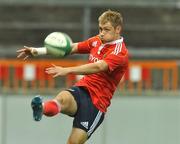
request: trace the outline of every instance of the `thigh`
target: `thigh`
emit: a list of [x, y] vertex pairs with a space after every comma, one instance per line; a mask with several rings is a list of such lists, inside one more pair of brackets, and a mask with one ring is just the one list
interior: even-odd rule
[[103, 121], [104, 119], [104, 113], [98, 110], [93, 104], [91, 100], [91, 98], [88, 92], [86, 92], [86, 90], [80, 88], [81, 97], [80, 97], [78, 105], [78, 109], [76, 114], [74, 118], [73, 125], [74, 128], [78, 128], [83, 130], [87, 133], [88, 139], [93, 133], [99, 126]]
[[89, 112], [88, 109], [89, 108], [82, 108], [78, 109], [78, 110], [73, 122], [73, 126], [74, 128], [78, 128], [84, 130], [87, 134], [88, 140], [91, 136], [99, 126], [100, 126], [104, 119], [104, 113], [103, 113], [98, 110], [92, 110], [92, 108]]
[[69, 137], [67, 144], [85, 144], [85, 142], [86, 142], [88, 137], [86, 132], [84, 130], [77, 128], [73, 128]]
[[75, 114], [77, 111], [77, 103], [74, 97], [70, 92], [65, 90], [65, 91], [60, 92], [55, 98], [60, 104], [61, 109], [61, 113], [69, 115], [75, 115]]

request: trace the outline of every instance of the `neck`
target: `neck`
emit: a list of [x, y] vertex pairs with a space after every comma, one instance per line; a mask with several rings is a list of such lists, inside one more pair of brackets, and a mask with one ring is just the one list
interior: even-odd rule
[[117, 40], [121, 38], [122, 37], [118, 34], [115, 38], [115, 40]]

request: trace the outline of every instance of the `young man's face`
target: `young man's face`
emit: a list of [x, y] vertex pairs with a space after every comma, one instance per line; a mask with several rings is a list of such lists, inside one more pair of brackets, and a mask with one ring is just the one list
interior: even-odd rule
[[108, 22], [104, 24], [100, 23], [99, 24], [99, 35], [103, 43], [105, 43], [113, 41], [119, 39], [121, 27], [119, 26], [118, 25], [115, 29], [110, 22]]

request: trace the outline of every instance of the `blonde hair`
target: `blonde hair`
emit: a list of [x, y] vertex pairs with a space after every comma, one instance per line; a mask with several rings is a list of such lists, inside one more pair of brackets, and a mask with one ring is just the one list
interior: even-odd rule
[[108, 10], [106, 11], [100, 15], [98, 19], [99, 23], [106, 24], [104, 23], [110, 22], [114, 28], [118, 26], [122, 26], [123, 24], [123, 18], [121, 14], [122, 13], [120, 13], [116, 11]]

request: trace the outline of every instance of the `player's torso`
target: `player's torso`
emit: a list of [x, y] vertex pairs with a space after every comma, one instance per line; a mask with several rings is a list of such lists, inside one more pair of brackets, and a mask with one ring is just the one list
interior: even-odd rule
[[89, 56], [89, 62], [92, 63], [96, 62], [103, 59], [104, 58], [114, 50], [116, 44], [111, 44], [113, 45], [108, 44], [104, 44], [99, 40], [101, 39], [95, 38], [94, 37], [94, 41], [93, 39], [91, 43], [90, 42], [91, 50]]
[[[123, 66], [118, 66], [117, 68], [110, 72], [110, 71], [101, 72], [89, 75], [85, 75], [77, 84], [79, 86], [86, 86], [89, 91], [94, 105], [99, 109], [104, 112], [105, 112], [107, 107], [110, 105], [110, 101], [115, 90], [118, 84], [124, 73], [125, 67]], [[103, 44], [99, 38], [95, 37], [95, 38], [90, 39], [89, 43], [88, 43], [90, 48], [89, 61], [89, 63], [94, 63], [104, 59], [104, 60], [113, 53], [113, 56], [121, 50], [126, 49], [125, 46], [123, 48], [123, 39], [122, 41], [118, 41], [114, 43], [107, 44]], [[112, 60], [113, 62], [113, 57]]]

